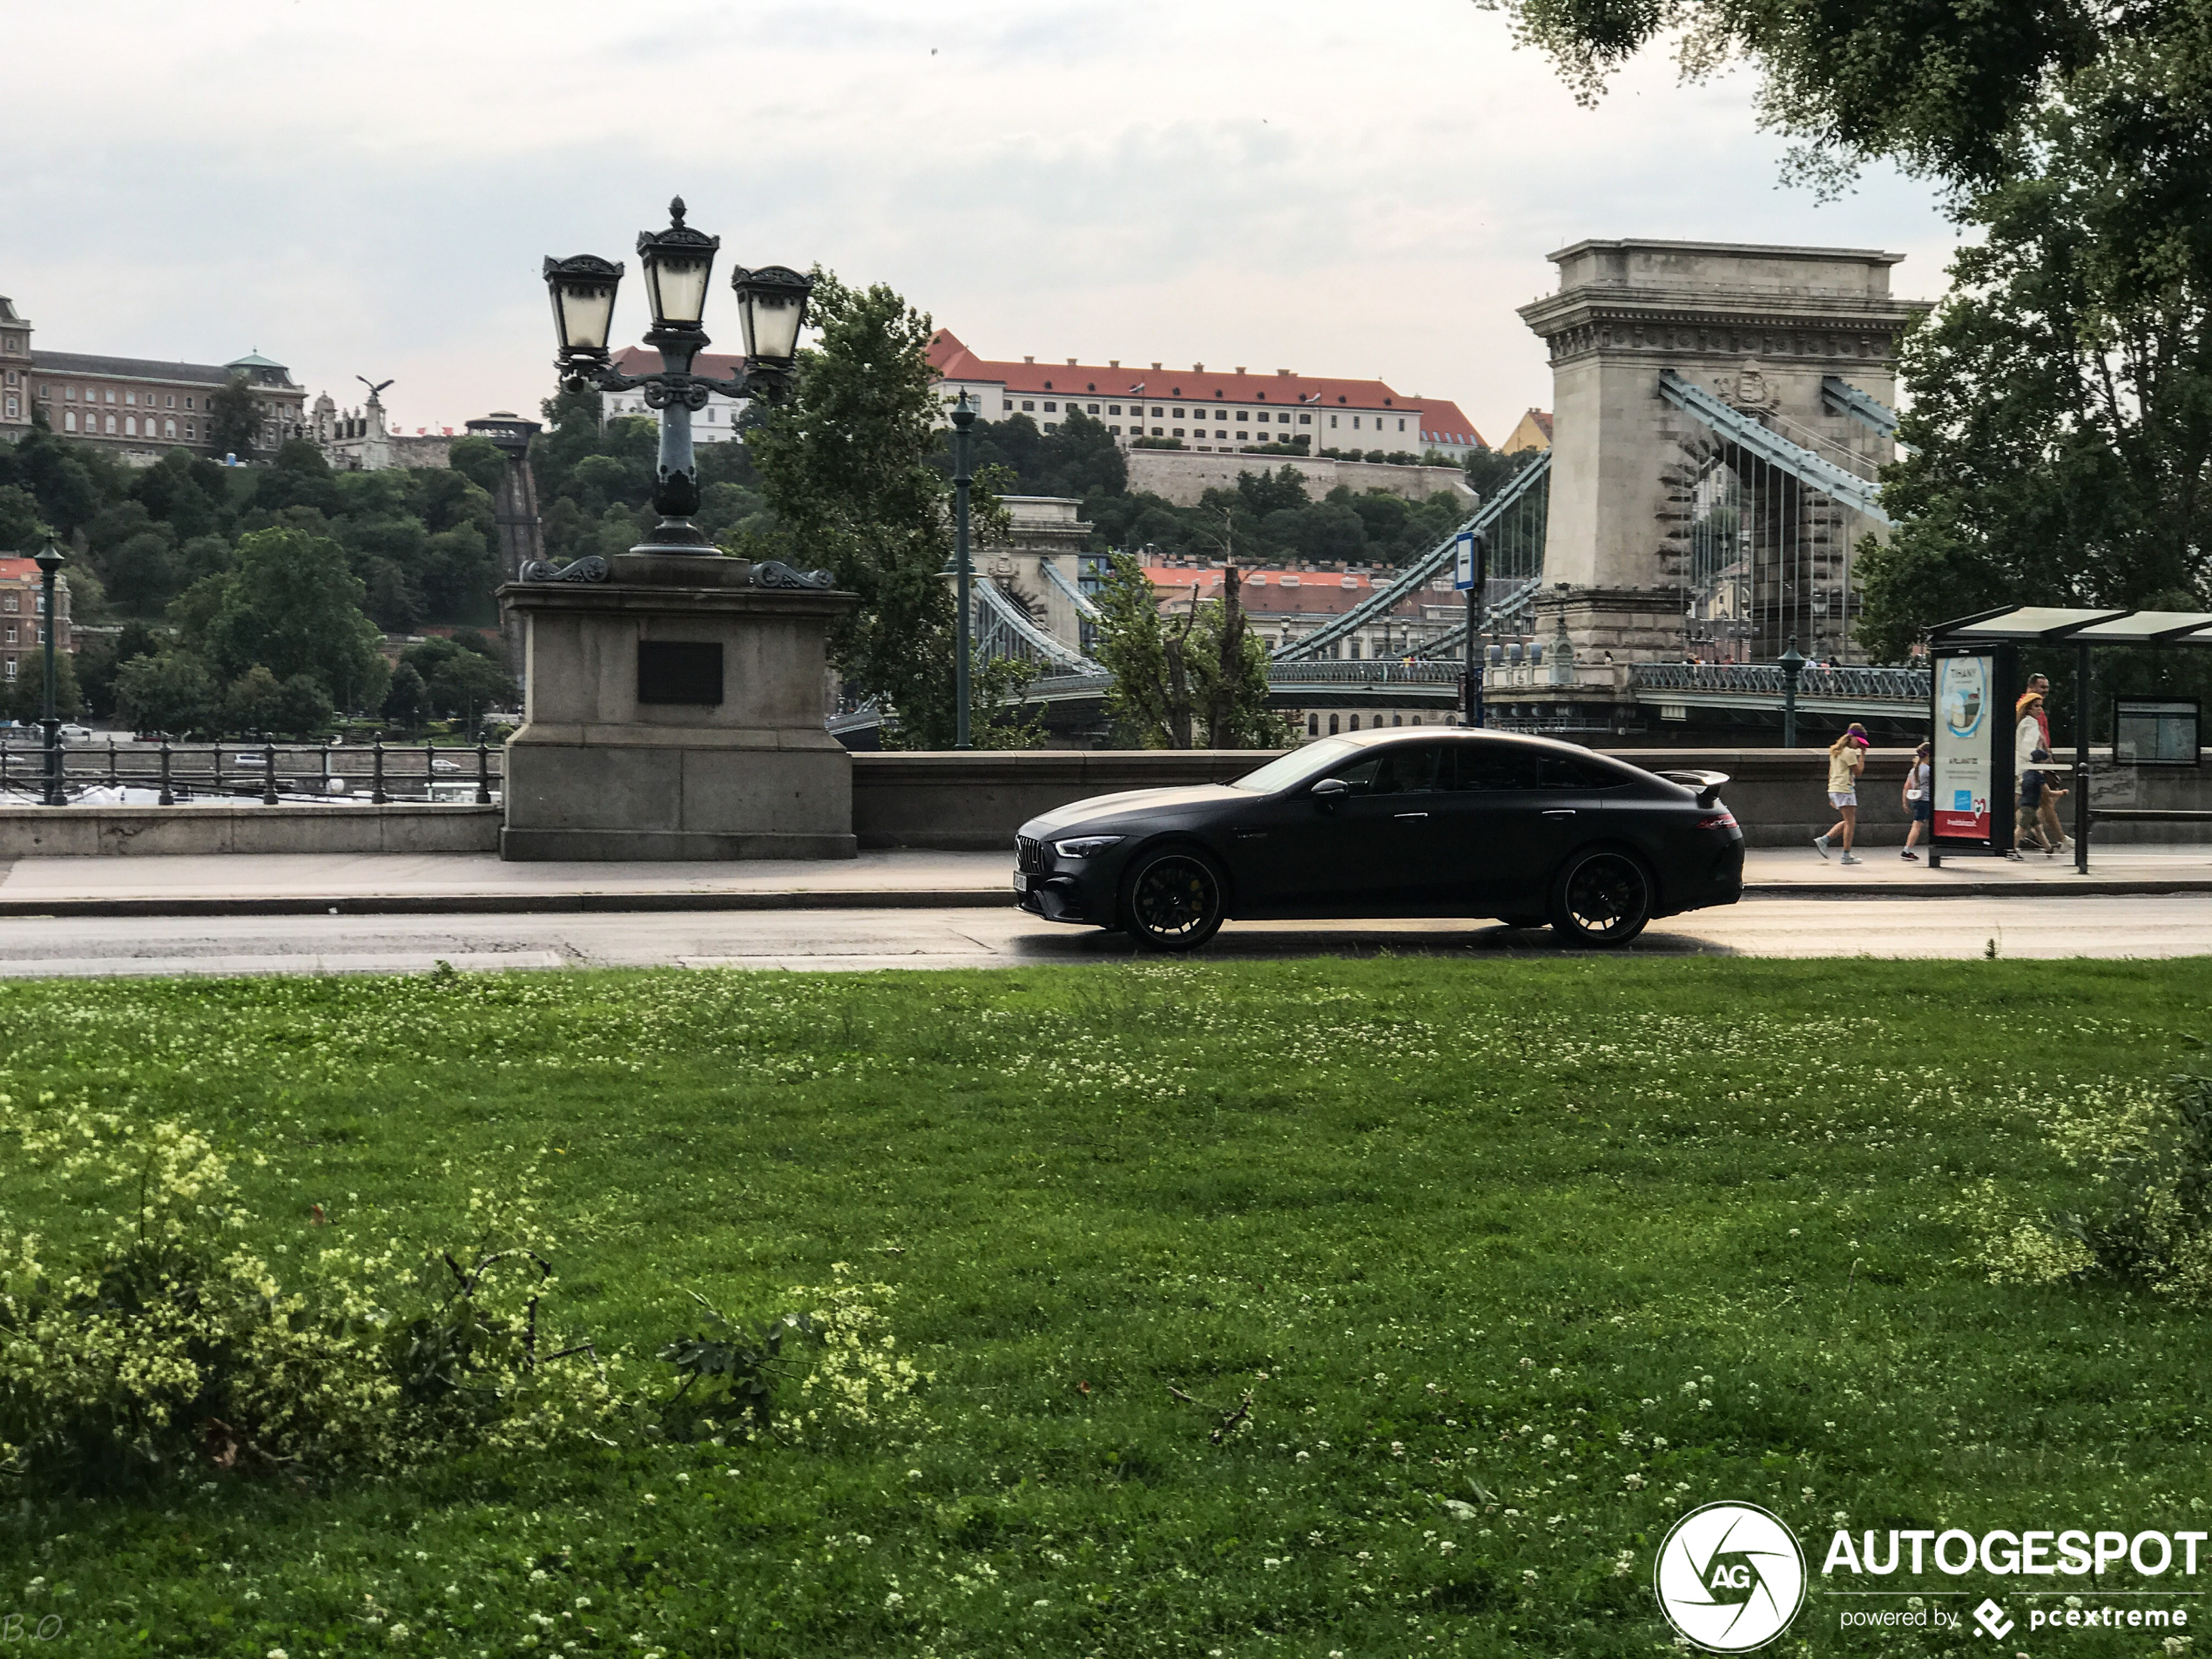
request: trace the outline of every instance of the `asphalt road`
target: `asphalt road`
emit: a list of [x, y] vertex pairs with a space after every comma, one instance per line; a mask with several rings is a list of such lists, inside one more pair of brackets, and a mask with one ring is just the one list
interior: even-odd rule
[[[1049, 926], [1014, 909], [943, 909], [563, 914], [530, 915], [24, 918], [0, 924], [0, 978], [427, 971], [440, 959], [466, 970], [672, 965], [844, 970], [1091, 963], [1130, 959], [1128, 941], [1089, 929]], [[2135, 897], [1757, 899], [1658, 924], [1631, 947], [1634, 954], [1981, 957], [1993, 946], [2005, 957], [2158, 957], [2212, 954], [2212, 894]], [[1231, 923], [1207, 954], [1225, 959], [1396, 954], [1541, 956], [1560, 954], [1548, 934], [1469, 923]]]

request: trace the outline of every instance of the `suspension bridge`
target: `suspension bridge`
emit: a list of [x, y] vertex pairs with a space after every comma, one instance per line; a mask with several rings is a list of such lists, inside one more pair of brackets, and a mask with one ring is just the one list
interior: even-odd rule
[[[1788, 691], [1776, 660], [1793, 644], [1815, 661], [1796, 686], [1797, 710], [1817, 720], [1863, 719], [1899, 736], [1925, 725], [1929, 694], [1925, 671], [1859, 664], [1854, 565], [1863, 548], [1892, 529], [1879, 496], [1878, 469], [1894, 452], [1893, 375], [1897, 337], [1925, 307], [1889, 296], [1889, 268], [1901, 257], [1871, 251], [1593, 240], [1555, 253], [1560, 287], [1520, 313], [1550, 349], [1554, 379], [1554, 448], [1541, 454], [1445, 537], [1343, 613], [1275, 647], [1269, 663], [1270, 703], [1285, 710], [1449, 711], [1460, 700], [1467, 625], [1430, 630], [1408, 657], [1376, 657], [1376, 629], [1440, 586], [1465, 530], [1486, 538], [1489, 576], [1478, 624], [1494, 719], [1535, 730], [1764, 729], [1777, 725]], [[997, 582], [974, 584], [973, 635], [987, 655], [1019, 658], [1035, 671], [1024, 698], [1076, 725], [1111, 689], [1106, 669]], [[1099, 619], [1092, 597], [1049, 557], [1037, 567], [1080, 624]]]

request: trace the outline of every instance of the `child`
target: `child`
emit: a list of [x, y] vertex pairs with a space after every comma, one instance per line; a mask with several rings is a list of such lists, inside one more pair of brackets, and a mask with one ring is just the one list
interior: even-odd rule
[[2036, 817], [2047, 854], [2054, 857], [2060, 852], [2071, 850], [2074, 842], [2063, 832], [2057, 805], [2069, 794], [2070, 791], [2057, 788], [2051, 780], [2057, 773], [2047, 772], [2041, 774], [2043, 780]]

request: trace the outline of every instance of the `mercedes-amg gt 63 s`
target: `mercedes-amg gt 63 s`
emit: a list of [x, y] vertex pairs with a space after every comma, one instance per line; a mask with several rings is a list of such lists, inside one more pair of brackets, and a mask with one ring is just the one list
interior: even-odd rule
[[1724, 774], [1680, 771], [1657, 773], [1562, 742], [1473, 729], [1391, 729], [1309, 742], [1227, 785], [1143, 790], [1076, 801], [1030, 820], [1019, 830], [1014, 888], [1022, 907], [1048, 920], [1124, 930], [1149, 948], [1174, 951], [1202, 947], [1228, 918], [1490, 917], [1519, 927], [1549, 924], [1566, 942], [1602, 946], [1626, 944], [1654, 918], [1737, 901], [1743, 887], [1743, 835], [1718, 796]]

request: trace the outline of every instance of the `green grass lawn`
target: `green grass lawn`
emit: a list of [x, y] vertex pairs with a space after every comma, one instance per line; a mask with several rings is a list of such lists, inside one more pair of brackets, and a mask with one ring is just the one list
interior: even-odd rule
[[[2078, 1090], [2164, 1077], [2205, 1029], [2212, 963], [1556, 961], [1467, 964], [1388, 961], [849, 976], [671, 972], [440, 979], [15, 985], [0, 989], [1, 1092], [195, 1123], [235, 1153], [258, 1245], [279, 1270], [330, 1238], [456, 1242], [472, 1190], [534, 1194], [559, 1273], [558, 1320], [626, 1357], [627, 1385], [667, 1391], [658, 1346], [701, 1323], [689, 1292], [764, 1318], [835, 1271], [893, 1286], [889, 1325], [930, 1379], [913, 1419], [771, 1444], [589, 1447], [537, 1458], [478, 1453], [424, 1471], [297, 1485], [197, 1474], [149, 1501], [0, 1501], [0, 1615], [62, 1620], [51, 1653], [797, 1656], [1651, 1654], [1670, 1642], [1649, 1589], [1653, 1549], [1675, 1516], [1712, 1498], [1763, 1502], [1820, 1552], [1832, 1526], [2208, 1526], [2204, 1316], [2113, 1285], [2030, 1289], [1989, 1285], [1943, 1212], [1970, 1180], [1993, 1175], [2055, 1204], [2076, 1191], [2039, 1126]], [[1816, 1604], [1779, 1651], [1997, 1651], [1991, 1641], [1839, 1635]], [[35, 1183], [11, 1183], [8, 1219], [66, 1241], [91, 1224]], [[2148, 1637], [2067, 1633], [2067, 1654], [2153, 1654]]]

